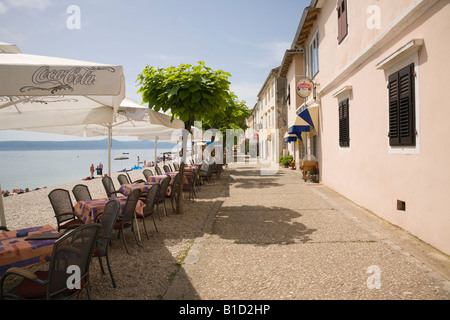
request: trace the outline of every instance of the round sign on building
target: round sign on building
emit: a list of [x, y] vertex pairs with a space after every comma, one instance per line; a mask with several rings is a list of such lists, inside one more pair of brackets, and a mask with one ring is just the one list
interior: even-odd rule
[[307, 77], [303, 77], [301, 78], [300, 78], [296, 85], [296, 91], [298, 95], [302, 98], [306, 99], [312, 93], [313, 89], [313, 85], [312, 81], [308, 78]]

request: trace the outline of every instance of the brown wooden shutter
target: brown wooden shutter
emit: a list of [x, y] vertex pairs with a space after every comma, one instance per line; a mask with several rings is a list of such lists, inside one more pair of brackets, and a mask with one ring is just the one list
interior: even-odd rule
[[414, 63], [393, 74], [389, 78], [389, 130], [390, 146], [415, 146], [416, 142], [415, 117], [414, 69]]
[[414, 94], [414, 64], [413, 64], [399, 71], [399, 84], [400, 86], [399, 91], [400, 95], [399, 108], [399, 129], [401, 144], [405, 146], [415, 146], [415, 117]]
[[347, 1], [345, 0], [338, 0], [337, 4], [338, 24], [338, 43], [341, 43], [348, 33], [348, 29], [347, 10]]
[[349, 147], [350, 145], [349, 128], [349, 99], [347, 99], [339, 103], [339, 143], [341, 147]]
[[391, 146], [396, 146], [400, 145], [399, 129], [398, 118], [398, 103], [399, 105], [398, 90], [399, 85], [398, 82], [398, 72], [389, 77], [389, 137]]

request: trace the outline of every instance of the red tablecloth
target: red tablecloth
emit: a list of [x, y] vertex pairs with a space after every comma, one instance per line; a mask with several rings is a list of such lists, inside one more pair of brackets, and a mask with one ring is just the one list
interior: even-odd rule
[[[32, 234], [39, 233], [57, 233], [57, 230], [48, 225], [0, 233], [0, 275], [3, 275], [10, 267], [29, 267], [41, 263], [50, 261], [54, 243], [57, 240], [26, 240], [26, 238]], [[28, 232], [28, 236], [22, 237], [17, 237], [17, 232]]]
[[[77, 215], [84, 223], [91, 223], [95, 221], [98, 215], [102, 213], [106, 205], [110, 200], [115, 199], [119, 200], [122, 209], [118, 212], [120, 216], [122, 214], [125, 207], [127, 201], [127, 197], [118, 197], [116, 198], [107, 198], [97, 199], [85, 201], [78, 201], [74, 208]], [[145, 205], [142, 201], [138, 201], [136, 208], [136, 215], [142, 216]]]

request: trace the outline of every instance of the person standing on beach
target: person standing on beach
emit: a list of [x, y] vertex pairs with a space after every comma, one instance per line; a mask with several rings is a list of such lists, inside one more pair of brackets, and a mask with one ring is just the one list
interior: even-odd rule
[[103, 169], [103, 164], [100, 162], [98, 166], [99, 170], [99, 175], [102, 175]]
[[91, 164], [90, 170], [91, 174], [91, 178], [94, 178], [94, 173], [95, 169], [93, 164]]

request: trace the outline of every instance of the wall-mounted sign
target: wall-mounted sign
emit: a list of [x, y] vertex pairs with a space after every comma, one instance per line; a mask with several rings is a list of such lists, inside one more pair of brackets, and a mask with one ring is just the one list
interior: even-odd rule
[[313, 85], [312, 81], [308, 78], [307, 77], [303, 77], [297, 82], [296, 87], [296, 91], [299, 96], [303, 98], [306, 98], [312, 93], [313, 89]]

